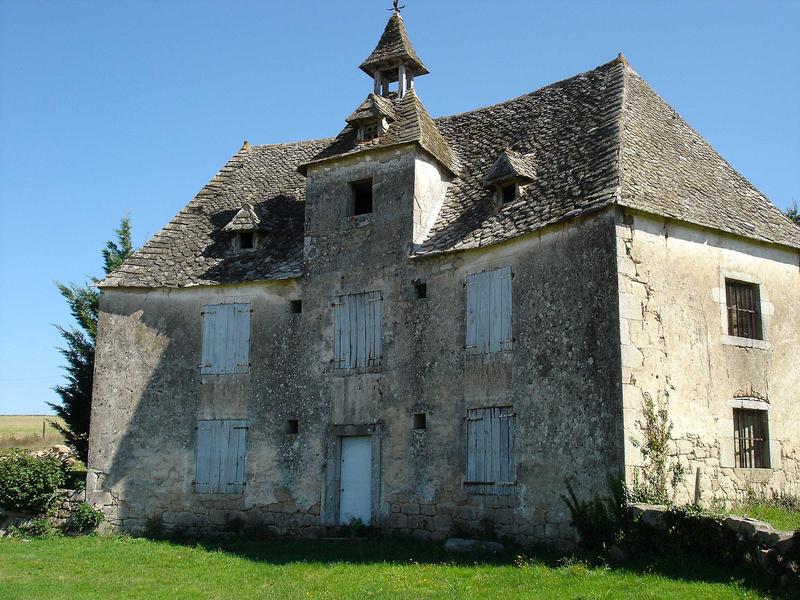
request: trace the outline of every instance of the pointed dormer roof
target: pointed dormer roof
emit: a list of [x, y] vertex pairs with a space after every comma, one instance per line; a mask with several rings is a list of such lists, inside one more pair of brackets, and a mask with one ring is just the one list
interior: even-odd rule
[[395, 109], [392, 99], [381, 96], [371, 93], [367, 98], [351, 115], [347, 117], [346, 121], [351, 124], [370, 119], [381, 118], [385, 118], [391, 121], [396, 120]]
[[506, 181], [514, 179], [523, 179], [531, 181], [535, 179], [535, 168], [532, 155], [524, 155], [507, 148], [497, 158], [485, 176], [483, 181], [485, 186], [491, 186]]
[[403, 19], [399, 12], [395, 12], [390, 18], [376, 47], [367, 59], [360, 65], [360, 69], [369, 75], [374, 76], [375, 72], [397, 67], [402, 63], [410, 68], [413, 76], [425, 75], [429, 73], [411, 44]]
[[450, 147], [412, 88], [404, 97], [391, 101], [394, 109], [395, 120], [384, 134], [377, 138], [366, 142], [358, 142], [357, 127], [351, 123], [342, 131], [330, 145], [312, 159], [298, 166], [298, 171], [305, 176], [309, 166], [343, 157], [402, 145], [417, 144], [453, 174], [457, 174], [457, 165]]
[[246, 203], [242, 207], [228, 224], [223, 229], [223, 231], [231, 232], [244, 231], [250, 231], [263, 229], [263, 223], [252, 204]]

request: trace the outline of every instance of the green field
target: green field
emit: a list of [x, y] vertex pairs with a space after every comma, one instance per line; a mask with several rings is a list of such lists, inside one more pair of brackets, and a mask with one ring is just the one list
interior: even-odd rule
[[508, 600], [519, 598], [670, 598], [712, 599], [764, 597], [756, 590], [748, 587], [734, 573], [709, 570], [695, 560], [678, 571], [612, 569], [603, 565], [591, 566], [575, 561], [529, 560], [511, 556], [500, 559], [454, 559], [437, 547], [394, 541], [234, 541], [187, 545], [121, 537], [88, 536], [25, 540], [0, 539], [0, 598], [37, 600], [71, 598], [178, 599], [269, 598], [484, 598]]
[[[0, 449], [15, 447], [37, 450], [46, 449], [54, 445], [63, 443], [63, 436], [49, 424], [53, 422], [61, 423], [60, 418], [50, 415], [0, 415]], [[44, 423], [44, 438], [42, 435]]]

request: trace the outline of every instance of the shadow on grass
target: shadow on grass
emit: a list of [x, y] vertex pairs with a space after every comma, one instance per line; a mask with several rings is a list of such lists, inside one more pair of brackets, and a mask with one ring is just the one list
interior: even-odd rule
[[[223, 552], [246, 560], [277, 565], [299, 563], [398, 564], [417, 564], [472, 567], [477, 566], [519, 567], [523, 565], [539, 565], [554, 569], [574, 569], [576, 565], [640, 575], [659, 575], [675, 581], [726, 584], [736, 583], [763, 595], [776, 595], [777, 591], [769, 580], [746, 564], [717, 565], [700, 557], [674, 557], [667, 559], [648, 560], [632, 558], [621, 564], [610, 563], [601, 556], [581, 553], [565, 554], [556, 552], [547, 546], [527, 549], [511, 548], [502, 553], [456, 554], [445, 552], [441, 544], [425, 543], [398, 537], [334, 540], [252, 539], [242, 537], [229, 538], [179, 539], [161, 540], [176, 545], [198, 547], [208, 551]], [[784, 594], [779, 596], [797, 599], [800, 595]]]

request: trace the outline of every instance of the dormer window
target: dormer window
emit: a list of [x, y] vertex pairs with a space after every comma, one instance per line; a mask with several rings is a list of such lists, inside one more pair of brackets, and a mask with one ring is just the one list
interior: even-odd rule
[[264, 228], [260, 217], [252, 204], [245, 204], [236, 214], [233, 218], [222, 230], [231, 234], [231, 246], [233, 251], [252, 250], [258, 246], [262, 232]]
[[250, 249], [254, 248], [255, 235], [252, 231], [245, 231], [238, 233], [239, 241], [239, 248], [243, 250], [246, 249]]
[[257, 232], [253, 230], [244, 230], [236, 232], [233, 238], [232, 243], [234, 251], [251, 250], [255, 249], [258, 245], [259, 237]]
[[368, 123], [362, 126], [362, 141], [366, 141], [378, 138], [379, 136], [379, 125], [376, 121], [371, 123]]
[[509, 203], [517, 199], [519, 194], [519, 185], [515, 182], [511, 181], [498, 186], [498, 198], [501, 204]]

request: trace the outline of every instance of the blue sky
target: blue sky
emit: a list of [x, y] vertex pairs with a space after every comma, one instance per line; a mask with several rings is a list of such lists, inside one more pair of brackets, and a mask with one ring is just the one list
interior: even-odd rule
[[[124, 214], [132, 215], [136, 245], [142, 244], [188, 201], [247, 139], [258, 145], [337, 134], [345, 118], [371, 88], [371, 81], [356, 68], [373, 48], [389, 15], [390, 0], [340, 0], [333, 2], [240, 1], [56, 1], [0, 0], [0, 202], [4, 219], [0, 237], [0, 274], [4, 283], [0, 301], [0, 413], [42, 413], [56, 397], [51, 388], [60, 381], [59, 338], [52, 323], [70, 323], [66, 307], [52, 281], [79, 281], [101, 272], [100, 250]], [[404, 14], [414, 45], [432, 74], [417, 80], [417, 90], [432, 116], [451, 114], [508, 99], [597, 66], [623, 52], [635, 69], [735, 167], [783, 209], [800, 196], [800, 2], [675, 1], [577, 2], [406, 0]]]

